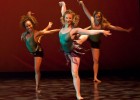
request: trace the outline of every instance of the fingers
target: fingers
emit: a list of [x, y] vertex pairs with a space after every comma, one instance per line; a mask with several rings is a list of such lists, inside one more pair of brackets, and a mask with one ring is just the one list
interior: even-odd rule
[[132, 27], [128, 29], [128, 32], [130, 32], [134, 29]]
[[65, 5], [65, 2], [64, 1], [60, 1], [59, 4], [59, 6], [61, 6]]
[[28, 11], [27, 14], [29, 16], [31, 16], [31, 11]]
[[62, 2], [59, 2], [59, 6], [62, 6]]
[[112, 32], [111, 34], [109, 30], [107, 33], [107, 35], [112, 35]]
[[53, 24], [52, 22], [49, 22], [48, 26], [50, 27], [48, 28], [51, 28]]
[[49, 25], [52, 25], [53, 23], [54, 22], [49, 22]]
[[111, 35], [113, 34], [109, 32], [111, 31], [104, 31], [104, 35], [106, 36]]
[[29, 12], [28, 10], [27, 15], [30, 16], [33, 14], [35, 14], [30, 11]]
[[79, 2], [81, 1], [77, 0], [78, 3], [81, 3]]
[[84, 3], [82, 2], [84, 1], [78, 0], [76, 1], [80, 4]]

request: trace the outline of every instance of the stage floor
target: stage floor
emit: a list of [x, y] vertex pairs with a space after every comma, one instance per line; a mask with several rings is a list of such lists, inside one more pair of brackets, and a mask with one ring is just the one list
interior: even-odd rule
[[[0, 100], [76, 100], [74, 86], [73, 88], [72, 78], [70, 77], [63, 78], [57, 77], [50, 77], [52, 78], [46, 77], [48, 78], [42, 78], [41, 81], [41, 93], [39, 94], [35, 93], [35, 83], [34, 78], [19, 78], [13, 79], [15, 78], [9, 79], [0, 79]], [[84, 100], [140, 100], [140, 81], [136, 79], [132, 78], [128, 78], [112, 77], [102, 77], [102, 81], [101, 83], [97, 83], [93, 82], [92, 77], [81, 77], [81, 93], [84, 98]]]

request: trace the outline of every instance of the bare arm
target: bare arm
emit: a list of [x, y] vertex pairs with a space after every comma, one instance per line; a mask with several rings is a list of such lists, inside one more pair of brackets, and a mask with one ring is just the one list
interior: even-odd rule
[[83, 28], [87, 30], [91, 28], [91, 26], [87, 26], [89, 27]]
[[59, 2], [59, 4], [61, 7], [61, 11], [62, 17], [66, 11], [66, 5], [64, 1], [60, 1], [62, 2]]
[[[78, 34], [79, 36], [77, 40], [75, 41], [79, 44], [82, 44], [88, 39], [89, 35], [82, 35]], [[83, 28], [87, 30], [91, 28], [91, 26], [87, 26], [89, 27]]]
[[54, 30], [51, 30], [47, 31], [49, 30], [44, 30], [40, 31], [40, 35], [43, 35], [52, 34], [56, 32], [59, 32], [61, 30], [59, 29], [52, 29]]
[[24, 36], [22, 32], [21, 39], [22, 41], [24, 38]]
[[25, 32], [21, 34], [21, 40], [24, 40], [25, 42], [25, 35], [28, 33], [26, 32]]
[[118, 26], [109, 25], [108, 28], [108, 29], [120, 31], [127, 32], [131, 32], [132, 30], [132, 28], [130, 28], [126, 29]]
[[71, 32], [73, 33], [71, 34], [78, 33], [82, 35], [90, 35], [103, 34], [106, 36], [111, 35], [110, 31], [102, 30], [87, 30], [80, 28], [74, 28]]
[[47, 27], [40, 31], [39, 30], [38, 36], [50, 34], [52, 34], [59, 31], [61, 30], [59, 29], [47, 30], [51, 28], [53, 23], [51, 22], [49, 22]]
[[46, 29], [46, 31], [51, 28], [53, 23], [51, 22], [49, 22], [47, 27], [43, 29], [45, 31]]
[[84, 11], [86, 15], [89, 19], [90, 20], [91, 20], [91, 16], [92, 17], [90, 13], [87, 8], [83, 2], [84, 1], [81, 1], [77, 0], [82, 7], [82, 8]]
[[89, 35], [79, 35], [81, 36], [78, 38], [79, 39], [75, 41], [79, 44], [82, 44], [88, 39]]

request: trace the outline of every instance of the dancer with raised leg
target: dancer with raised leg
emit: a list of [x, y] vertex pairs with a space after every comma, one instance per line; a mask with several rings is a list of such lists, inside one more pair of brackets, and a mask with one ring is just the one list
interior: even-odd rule
[[62, 27], [59, 33], [59, 35], [61, 46], [64, 52], [64, 53], [70, 61], [71, 65], [71, 72], [72, 74], [74, 87], [76, 91], [76, 96], [78, 100], [83, 99], [82, 95], [81, 97], [80, 88], [80, 78], [78, 72], [79, 71], [80, 59], [81, 51], [79, 54], [80, 49], [77, 49], [74, 42], [75, 37], [77, 34], [84, 35], [90, 35], [103, 34], [107, 36], [107, 35], [111, 35], [112, 34], [108, 31], [102, 30], [88, 30], [80, 28], [76, 28], [78, 24], [79, 20], [79, 16], [72, 11], [73, 10], [68, 10], [66, 9], [66, 5], [64, 1], [60, 2], [59, 3], [60, 7], [61, 5], [61, 10], [62, 18], [61, 16]]
[[26, 14], [28, 15], [25, 15], [21, 16], [21, 18], [20, 22], [21, 26], [26, 30], [24, 31], [26, 32], [22, 33], [21, 38], [21, 40], [24, 40], [27, 48], [30, 54], [32, 54], [34, 58], [34, 62], [35, 76], [36, 87], [35, 90], [37, 93], [40, 93], [39, 85], [40, 83], [40, 76], [41, 76], [40, 72], [40, 68], [42, 61], [44, 53], [43, 54], [43, 49], [42, 49], [40, 41], [41, 41], [42, 36], [46, 35], [47, 34], [51, 34], [59, 31], [60, 29], [49, 30], [47, 29], [51, 28], [52, 24], [52, 22], [49, 22], [48, 26], [44, 29], [39, 31], [35, 29], [36, 25], [37, 25], [37, 21], [35, 17], [33, 15], [32, 17], [32, 12], [30, 11]]

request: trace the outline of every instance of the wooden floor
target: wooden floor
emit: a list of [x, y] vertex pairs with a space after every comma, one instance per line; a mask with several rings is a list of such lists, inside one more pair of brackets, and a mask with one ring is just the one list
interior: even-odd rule
[[[66, 77], [62, 76], [64, 77], [43, 77], [41, 80], [41, 93], [39, 94], [35, 93], [35, 82], [33, 77], [27, 78], [28, 77], [22, 78], [1, 78], [0, 81], [0, 100], [76, 100], [74, 86], [73, 88], [72, 77], [70, 76]], [[140, 100], [140, 81], [138, 78], [130, 77], [126, 77], [124, 78], [116, 76], [102, 76], [101, 80], [103, 81], [100, 83], [95, 83], [93, 82], [93, 78], [90, 76], [86, 76], [88, 77], [81, 77], [81, 93], [84, 98], [84, 100]]]

